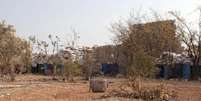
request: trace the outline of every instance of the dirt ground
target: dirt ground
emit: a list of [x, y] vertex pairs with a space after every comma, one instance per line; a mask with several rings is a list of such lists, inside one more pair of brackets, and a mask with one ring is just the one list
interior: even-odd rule
[[[26, 75], [22, 75], [17, 77], [15, 82], [0, 82], [0, 101], [138, 101], [138, 100], [116, 97], [103, 98], [103, 96], [107, 95], [109, 93], [113, 90], [119, 89], [120, 85], [122, 85], [125, 81], [126, 80], [122, 79], [107, 78], [110, 83], [107, 92], [103, 93], [95, 93], [89, 92], [88, 83], [87, 81], [81, 80], [72, 83], [68, 82], [54, 81], [51, 80], [51, 77], [46, 76]], [[168, 80], [170, 81], [156, 80], [149, 80], [144, 82], [146, 83], [144, 84], [152, 86], [154, 85], [158, 85], [161, 83], [165, 83], [170, 90], [174, 90], [178, 96], [178, 101], [201, 101], [201, 82], [195, 81], [187, 81], [189, 82], [184, 81]]]

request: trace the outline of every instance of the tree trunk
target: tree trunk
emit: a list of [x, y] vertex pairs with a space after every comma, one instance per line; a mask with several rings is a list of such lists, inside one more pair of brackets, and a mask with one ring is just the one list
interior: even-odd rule
[[138, 76], [137, 85], [137, 89], [139, 93], [141, 90], [141, 85], [142, 83], [141, 78], [142, 77]]
[[56, 80], [56, 65], [57, 64], [53, 63], [53, 80]]
[[14, 66], [10, 66], [10, 80], [11, 82], [15, 81], [15, 77]]

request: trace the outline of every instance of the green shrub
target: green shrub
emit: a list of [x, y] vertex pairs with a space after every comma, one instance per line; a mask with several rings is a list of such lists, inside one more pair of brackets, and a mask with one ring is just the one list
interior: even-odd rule
[[80, 65], [77, 63], [68, 63], [64, 64], [64, 75], [67, 79], [68, 80], [73, 80], [73, 79], [75, 76], [79, 76], [80, 74]]
[[149, 77], [153, 76], [156, 71], [156, 68], [152, 57], [148, 55], [144, 52], [143, 51], [139, 51], [134, 53], [136, 54], [134, 55], [132, 63], [128, 66], [127, 71], [127, 75], [129, 79], [134, 80], [139, 77]]

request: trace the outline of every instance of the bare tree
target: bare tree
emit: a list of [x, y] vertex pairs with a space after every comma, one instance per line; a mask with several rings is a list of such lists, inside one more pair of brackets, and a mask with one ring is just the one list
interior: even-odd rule
[[177, 22], [177, 33], [181, 41], [182, 41], [186, 51], [187, 51], [188, 56], [191, 58], [193, 64], [193, 68], [192, 68], [195, 74], [193, 74], [193, 78], [197, 78], [201, 75], [200, 72], [200, 66], [199, 68], [201, 57], [201, 10], [200, 8], [198, 9], [200, 13], [199, 20], [197, 24], [198, 25], [198, 29], [197, 30], [190, 26], [190, 25], [185, 19], [181, 17], [175, 12], [168, 12], [176, 18]]
[[[75, 44], [78, 39], [76, 38], [76, 39], [74, 38], [71, 44], [63, 45], [62, 46], [61, 41], [59, 37], [60, 36], [54, 36], [50, 34], [48, 36], [50, 43], [49, 43], [46, 41], [42, 41], [38, 39], [37, 40], [35, 36], [30, 37], [31, 43], [32, 41], [33, 46], [36, 46], [37, 50], [35, 51], [41, 53], [41, 55], [45, 57], [45, 63], [49, 63], [53, 64], [54, 69], [53, 70], [53, 79], [58, 79], [55, 77], [61, 74], [57, 74], [57, 66], [58, 64], [62, 64], [64, 65], [64, 69], [61, 75], [63, 76], [63, 80], [64, 79], [67, 77], [68, 80], [72, 80], [73, 77], [71, 76], [77, 75], [79, 70], [79, 64], [75, 62], [78, 58], [77, 59], [78, 54], [77, 53], [78, 50]], [[75, 34], [77, 34], [77, 31], [76, 33], [74, 29], [73, 31], [74, 37], [77, 37]], [[72, 59], [72, 54], [75, 54], [76, 59]], [[60, 55], [65, 55], [65, 54], [69, 55], [66, 57]], [[66, 48], [63, 50], [59, 50], [63, 47]]]

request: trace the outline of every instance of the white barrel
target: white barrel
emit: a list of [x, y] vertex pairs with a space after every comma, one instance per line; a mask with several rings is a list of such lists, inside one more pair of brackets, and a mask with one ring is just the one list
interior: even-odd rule
[[103, 79], [91, 79], [90, 82], [89, 87], [90, 85], [90, 90], [92, 90], [92, 92], [105, 92], [107, 90], [107, 86], [108, 86], [107, 80]]

